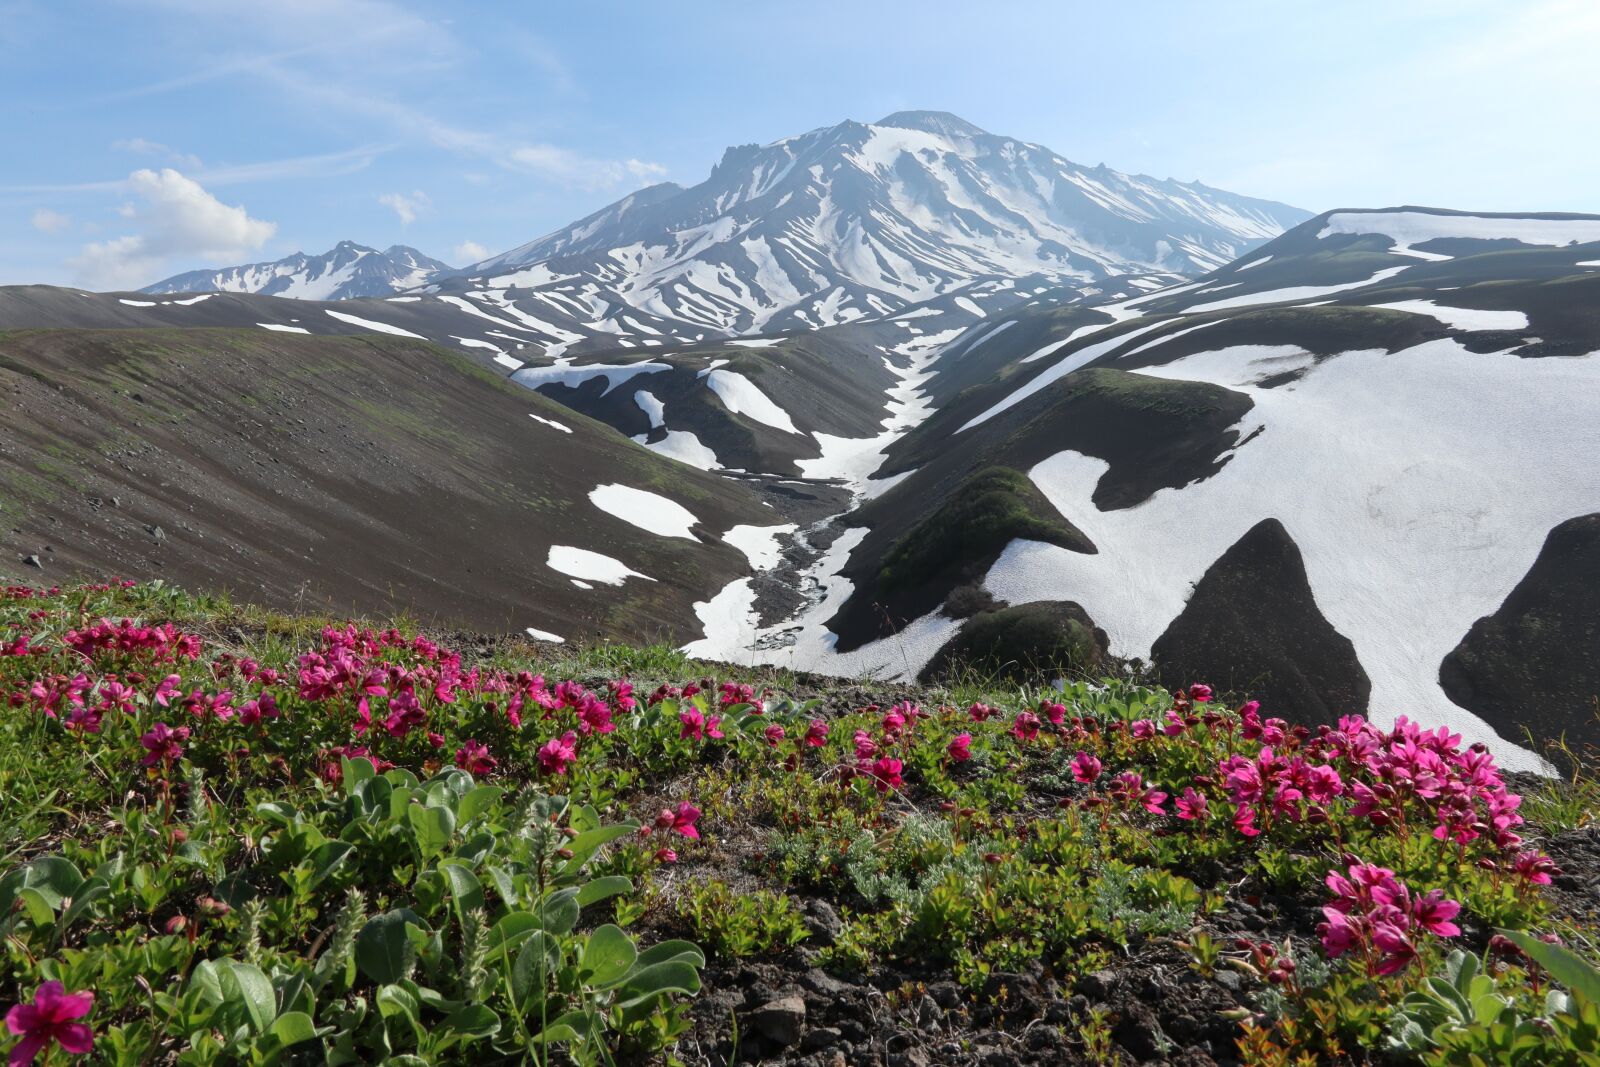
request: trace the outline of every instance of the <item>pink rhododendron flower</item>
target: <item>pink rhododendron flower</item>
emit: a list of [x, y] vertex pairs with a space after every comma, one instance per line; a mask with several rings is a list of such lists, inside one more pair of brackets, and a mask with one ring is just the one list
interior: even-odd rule
[[178, 687], [182, 680], [178, 675], [167, 675], [158, 686], [155, 686], [155, 696], [151, 698], [161, 707], [166, 707], [173, 697], [178, 695]]
[[680, 803], [672, 814], [672, 820], [671, 829], [688, 838], [697, 840], [701, 837], [695, 824], [702, 812], [690, 803], [686, 801]]
[[455, 752], [455, 763], [457, 767], [476, 775], [485, 775], [491, 773], [499, 763], [490, 755], [487, 746], [474, 739], [468, 739]]
[[864, 761], [872, 759], [878, 753], [878, 746], [864, 730], [858, 729], [854, 735], [853, 740], [857, 761]]
[[819, 718], [811, 720], [803, 740], [804, 745], [811, 747], [822, 747], [826, 745], [830, 730], [829, 725], [825, 720]]
[[680, 732], [680, 738], [687, 739], [703, 739], [705, 735], [706, 717], [698, 708], [693, 706], [679, 713], [679, 718], [682, 725]]
[[998, 709], [980, 702], [974, 702], [968, 709], [968, 716], [971, 721], [978, 722], [986, 721], [997, 713]]
[[1055, 702], [1045, 702], [1040, 704], [1040, 712], [1053, 724], [1058, 726], [1063, 723], [1067, 709], [1063, 704]]
[[1197, 792], [1191, 787], [1186, 787], [1181, 795], [1175, 802], [1176, 814], [1181, 819], [1194, 821], [1204, 819], [1207, 812], [1207, 800], [1204, 794]]
[[970, 759], [972, 737], [970, 733], [964, 732], [955, 736], [949, 743], [947, 747], [947, 752], [951, 760], [957, 763], [964, 762]]
[[542, 769], [545, 773], [558, 774], [565, 774], [569, 765], [576, 759], [577, 735], [575, 731], [568, 731], [561, 737], [552, 739], [538, 749], [537, 755]]
[[1551, 884], [1553, 875], [1561, 873], [1548, 856], [1536, 852], [1526, 851], [1520, 853], [1515, 857], [1514, 868], [1517, 874], [1531, 884], [1546, 885]]
[[139, 739], [148, 754], [140, 760], [142, 766], [151, 767], [159, 763], [172, 764], [182, 757], [183, 751], [182, 744], [190, 737], [190, 729], [186, 727], [174, 728], [163, 722], [158, 722]]
[[1213, 696], [1213, 689], [1208, 685], [1200, 683], [1195, 683], [1190, 686], [1188, 690], [1188, 695], [1190, 699], [1196, 703], [1202, 703], [1209, 702]]
[[1090, 753], [1079, 750], [1071, 761], [1071, 769], [1073, 777], [1077, 782], [1085, 784], [1093, 782], [1100, 776], [1102, 769], [1102, 762]]
[[891, 789], [897, 789], [903, 786], [902, 770], [903, 766], [901, 760], [883, 756], [870, 765], [869, 771], [879, 792], [887, 792]]
[[99, 733], [102, 726], [103, 713], [99, 708], [77, 707], [71, 711], [63, 722], [63, 726], [67, 729], [87, 733]]
[[1154, 737], [1156, 733], [1156, 724], [1150, 719], [1141, 719], [1131, 723], [1130, 730], [1131, 736], [1139, 740], [1146, 740]]
[[1026, 741], [1035, 739], [1038, 735], [1041, 725], [1041, 721], [1037, 715], [1028, 711], [1021, 711], [1016, 715], [1010, 732], [1019, 740]]
[[90, 1026], [77, 1021], [92, 1011], [94, 996], [87, 992], [68, 993], [59, 981], [46, 981], [39, 986], [31, 1003], [20, 1003], [12, 1007], [6, 1015], [6, 1024], [11, 1033], [20, 1039], [8, 1054], [11, 1067], [21, 1067], [32, 1062], [42, 1053], [48, 1054], [52, 1045], [59, 1044], [64, 1051], [78, 1056], [91, 1052], [94, 1034]]
[[678, 856], [675, 850], [665, 847], [657, 850], [654, 855], [656, 862], [664, 864], [671, 864], [676, 863]]
[[780, 725], [775, 723], [767, 726], [763, 732], [766, 740], [769, 746], [776, 747], [786, 738], [786, 730]]

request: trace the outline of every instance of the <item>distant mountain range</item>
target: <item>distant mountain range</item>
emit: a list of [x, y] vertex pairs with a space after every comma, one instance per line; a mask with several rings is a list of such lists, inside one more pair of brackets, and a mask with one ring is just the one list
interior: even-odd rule
[[[1218, 267], [1309, 216], [1301, 209], [1188, 183], [1080, 166], [1041, 146], [991, 134], [947, 112], [906, 111], [870, 124], [849, 121], [765, 145], [730, 148], [705, 182], [686, 189], [668, 182], [641, 190], [571, 225], [471, 266], [452, 271], [405, 248], [371, 256], [405, 255], [396, 268], [362, 271], [348, 243], [319, 261], [293, 257], [286, 261], [179, 275], [145, 291], [245, 291], [322, 300], [388, 295], [425, 284], [424, 292], [460, 295], [568, 343], [597, 330], [625, 336], [663, 335], [693, 340], [720, 335], [812, 328], [882, 318], [940, 296], [991, 309], [1041, 286], [1090, 283], [1119, 274], [1196, 273]], [[361, 282], [329, 284], [343, 269], [360, 273]]]
[[345, 240], [320, 257], [297, 253], [276, 261], [182, 273], [146, 287], [141, 292], [156, 295], [215, 292], [251, 293], [299, 299], [325, 301], [384, 296], [420, 285], [450, 267], [407, 246], [396, 245], [380, 251]]

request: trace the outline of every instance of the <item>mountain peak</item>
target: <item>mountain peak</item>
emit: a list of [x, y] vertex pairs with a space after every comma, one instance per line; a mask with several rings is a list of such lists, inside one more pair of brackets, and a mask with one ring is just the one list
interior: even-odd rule
[[950, 112], [927, 110], [906, 110], [892, 113], [872, 125], [918, 130], [939, 135], [971, 138], [989, 135], [986, 131]]

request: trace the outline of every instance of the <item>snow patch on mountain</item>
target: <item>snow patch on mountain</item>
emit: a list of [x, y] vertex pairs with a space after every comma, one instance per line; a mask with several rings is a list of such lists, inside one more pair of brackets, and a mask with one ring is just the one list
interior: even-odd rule
[[163, 280], [140, 290], [145, 293], [206, 292], [254, 293], [299, 299], [323, 301], [385, 296], [422, 285], [434, 275], [451, 268], [407, 246], [393, 246], [381, 252], [346, 240], [318, 257], [297, 253], [280, 260], [209, 270], [190, 271]]

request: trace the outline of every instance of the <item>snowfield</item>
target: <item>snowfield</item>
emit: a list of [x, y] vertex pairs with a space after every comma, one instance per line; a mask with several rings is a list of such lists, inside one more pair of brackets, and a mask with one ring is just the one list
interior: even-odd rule
[[392, 335], [421, 340], [428, 339], [420, 335], [391, 325], [328, 309], [324, 309], [326, 314], [334, 319], [370, 330]]
[[634, 577], [649, 581], [656, 579], [632, 570], [615, 558], [582, 548], [558, 545], [550, 547], [547, 559], [547, 566], [574, 579], [576, 583], [597, 582], [617, 586], [622, 585], [627, 578]]
[[1339, 212], [1330, 216], [1317, 237], [1324, 238], [1333, 234], [1378, 234], [1394, 240], [1394, 252], [1405, 254], [1415, 245], [1443, 238], [1463, 238], [1481, 240], [1512, 240], [1535, 246], [1560, 246], [1600, 241], [1600, 219], [1542, 219], [1523, 217], [1502, 218], [1400, 211], [1396, 212]]
[[600, 485], [588, 494], [588, 498], [595, 507], [623, 521], [660, 536], [685, 538], [694, 541], [699, 539], [690, 531], [700, 520], [679, 503], [659, 494], [618, 484]]
[[705, 377], [706, 383], [732, 414], [742, 414], [766, 425], [790, 434], [800, 433], [789, 415], [745, 376], [736, 372], [713, 368]]
[[[1037, 465], [1030, 476], [1052, 503], [1098, 546], [1097, 556], [1015, 540], [991, 570], [985, 584], [995, 596], [1014, 602], [1075, 599], [1108, 633], [1113, 654], [1148, 658], [1152, 644], [1181, 611], [1190, 589], [1220, 555], [1261, 519], [1278, 518], [1300, 548], [1316, 603], [1335, 628], [1350, 639], [1372, 682], [1371, 707], [1378, 713], [1446, 722], [1472, 740], [1496, 740], [1487, 726], [1447, 699], [1437, 682], [1440, 663], [1478, 618], [1494, 612], [1531, 565], [1551, 527], [1596, 509], [1600, 488], [1600, 355], [1567, 360], [1525, 360], [1504, 352], [1475, 356], [1450, 339], [1395, 353], [1356, 350], [1326, 360], [1289, 387], [1256, 388], [1263, 345], [1201, 353], [1139, 373], [1239, 387], [1257, 404], [1240, 426], [1241, 438], [1262, 427], [1263, 434], [1239, 447], [1217, 476], [1178, 490], [1164, 489], [1136, 508], [1101, 513], [1090, 501], [1106, 463], [1068, 450]], [[1496, 415], [1493, 432], [1461, 413], [1481, 409], [1492, 396]]]

